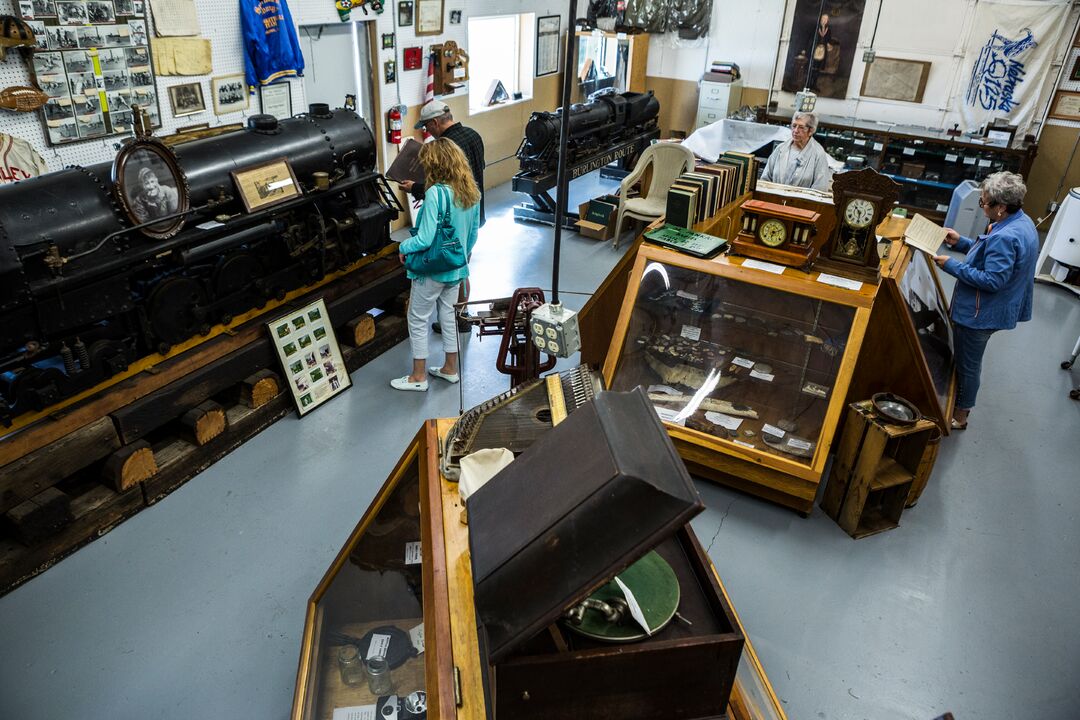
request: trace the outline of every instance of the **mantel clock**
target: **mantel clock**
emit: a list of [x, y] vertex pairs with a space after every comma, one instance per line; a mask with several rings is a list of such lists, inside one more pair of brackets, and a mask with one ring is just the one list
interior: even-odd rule
[[742, 215], [741, 228], [731, 246], [734, 253], [792, 267], [807, 268], [813, 263], [819, 251], [812, 241], [816, 231], [816, 223], [821, 214], [814, 211], [758, 200], [748, 200], [741, 205]]
[[825, 256], [830, 260], [870, 268], [876, 273], [880, 260], [877, 250], [876, 228], [890, 210], [898, 198], [900, 186], [892, 180], [870, 168], [834, 175], [832, 189], [833, 201], [836, 209], [837, 223], [826, 247]]

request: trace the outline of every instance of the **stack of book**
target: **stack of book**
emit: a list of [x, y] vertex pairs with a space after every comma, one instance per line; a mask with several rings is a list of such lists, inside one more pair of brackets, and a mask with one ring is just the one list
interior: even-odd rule
[[727, 61], [713, 61], [709, 68], [704, 74], [702, 79], [707, 82], [731, 83], [741, 77], [739, 66], [736, 63]]
[[758, 172], [758, 160], [753, 155], [726, 151], [715, 163], [698, 166], [693, 172], [685, 173], [676, 180], [668, 194], [666, 212], [666, 223], [689, 229], [714, 215], [723, 207], [755, 189]]

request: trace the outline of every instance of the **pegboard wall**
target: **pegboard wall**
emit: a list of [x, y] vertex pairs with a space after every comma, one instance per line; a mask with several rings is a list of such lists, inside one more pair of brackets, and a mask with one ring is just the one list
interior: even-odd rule
[[[199, 76], [155, 76], [162, 126], [154, 134], [163, 135], [172, 133], [179, 127], [203, 123], [215, 126], [246, 121], [246, 116], [260, 112], [258, 94], [251, 96], [247, 111], [215, 115], [211, 90], [211, 77], [244, 73], [238, 5], [234, 2], [216, 2], [212, 0], [195, 0], [201, 29], [201, 37], [210, 39], [212, 50], [212, 74]], [[42, 157], [52, 172], [70, 165], [87, 165], [109, 161], [114, 157], [124, 136], [116, 135], [53, 147], [47, 144], [40, 112], [20, 113], [0, 110], [0, 131], [26, 140]], [[201, 84], [206, 111], [174, 118], [168, 94], [168, 87], [197, 81]], [[28, 54], [15, 50], [9, 52], [6, 60], [0, 63], [0, 87], [32, 84]], [[298, 0], [289, 6], [295, 23], [306, 22], [296, 16], [298, 10], [321, 10], [323, 5], [328, 6], [337, 21], [331, 0]], [[298, 78], [290, 81], [294, 114], [306, 109], [303, 84]], [[0, 0], [0, 14], [19, 15], [16, 0]], [[153, 28], [152, 14], [147, 7], [148, 27]]]
[[[1061, 76], [1061, 80], [1057, 86], [1058, 90], [1074, 92], [1080, 92], [1080, 80], [1070, 80], [1073, 69], [1080, 60], [1080, 28], [1076, 28], [1073, 34], [1073, 43], [1064, 56]], [[1075, 128], [1080, 128], [1080, 121], [1062, 120], [1048, 117], [1045, 124]], [[1053, 103], [1053, 94], [1049, 102]]]

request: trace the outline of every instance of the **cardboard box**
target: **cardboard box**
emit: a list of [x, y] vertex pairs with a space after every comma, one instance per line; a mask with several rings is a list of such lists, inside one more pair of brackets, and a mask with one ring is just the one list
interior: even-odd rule
[[605, 195], [588, 201], [579, 205], [579, 220], [576, 224], [578, 231], [582, 236], [604, 241], [613, 238], [617, 216], [619, 200], [617, 196]]

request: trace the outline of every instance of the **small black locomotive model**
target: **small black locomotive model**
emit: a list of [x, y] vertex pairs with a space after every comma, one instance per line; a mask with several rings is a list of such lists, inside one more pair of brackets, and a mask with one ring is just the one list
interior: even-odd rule
[[[364, 120], [351, 111], [313, 104], [307, 114], [279, 121], [268, 115], [251, 116], [246, 129], [178, 145], [173, 152], [152, 138], [136, 138], [120, 150], [115, 163], [65, 169], [0, 189], [0, 422], [10, 425], [13, 416], [46, 408], [122, 372], [137, 359], [170, 348], [246, 312], [315, 282], [380, 250], [390, 242], [389, 223], [402, 209], [376, 168], [376, 141]], [[276, 167], [285, 179], [256, 172], [248, 194], [234, 173], [264, 167]]]
[[[591, 96], [587, 103], [570, 105], [567, 162], [571, 164], [642, 133], [657, 128], [659, 105], [652, 92], [640, 93], [633, 92], [619, 93], [602, 91]], [[517, 152], [521, 171], [530, 173], [556, 170], [557, 166], [562, 107], [553, 112], [534, 112], [527, 123], [524, 138]]]

